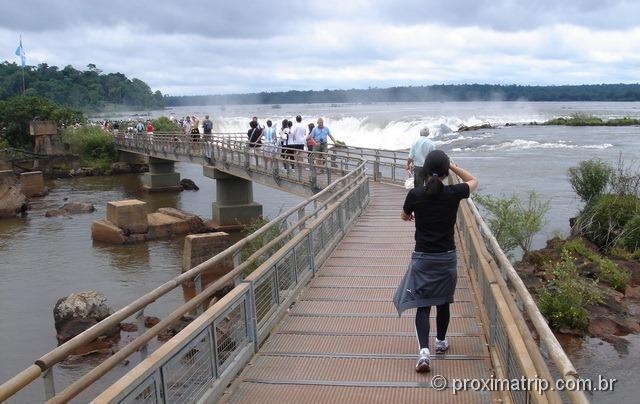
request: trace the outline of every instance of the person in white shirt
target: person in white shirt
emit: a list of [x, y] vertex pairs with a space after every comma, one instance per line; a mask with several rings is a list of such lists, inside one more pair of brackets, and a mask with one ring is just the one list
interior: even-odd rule
[[289, 122], [287, 119], [284, 119], [281, 124], [281, 129], [279, 133], [279, 141], [281, 149], [281, 158], [285, 160], [284, 164], [284, 168], [288, 170], [289, 166], [286, 161], [290, 157], [289, 148], [289, 143], [291, 139], [291, 135], [290, 131]]
[[296, 156], [296, 160], [301, 161], [302, 151], [303, 151], [306, 140], [308, 134], [306, 125], [302, 123], [302, 118], [299, 114], [296, 117], [296, 122], [291, 130], [291, 139], [289, 143], [290, 147], [297, 150], [295, 152]]
[[423, 165], [428, 154], [432, 151], [436, 149], [436, 145], [428, 137], [430, 132], [428, 128], [424, 127], [420, 132], [420, 137], [412, 144], [407, 162], [407, 170], [411, 171], [413, 167], [414, 181], [414, 187], [417, 188], [423, 186], [425, 179], [423, 171]]

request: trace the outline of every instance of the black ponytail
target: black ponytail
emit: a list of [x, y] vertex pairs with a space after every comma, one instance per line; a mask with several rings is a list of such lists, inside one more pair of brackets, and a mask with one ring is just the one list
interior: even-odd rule
[[423, 174], [425, 178], [427, 178], [425, 185], [427, 195], [436, 195], [443, 192], [444, 184], [439, 180], [446, 177], [448, 174], [450, 162], [448, 157], [442, 150], [434, 150], [427, 155], [423, 169]]

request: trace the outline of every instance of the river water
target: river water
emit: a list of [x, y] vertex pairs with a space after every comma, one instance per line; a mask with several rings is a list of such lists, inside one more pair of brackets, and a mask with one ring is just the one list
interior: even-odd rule
[[[557, 233], [566, 234], [569, 228], [568, 221], [582, 206], [566, 179], [567, 169], [584, 159], [596, 157], [615, 163], [620, 155], [628, 162], [639, 159], [640, 128], [515, 126], [461, 133], [449, 132], [461, 125], [523, 123], [579, 113], [604, 117], [640, 117], [640, 103], [483, 103], [405, 103], [358, 105], [354, 104], [325, 104], [269, 106], [186, 107], [151, 112], [152, 116], [212, 115], [216, 131], [246, 132], [249, 117], [257, 115], [263, 123], [268, 118], [276, 122], [302, 113], [305, 124], [322, 115], [335, 137], [352, 145], [398, 149], [408, 147], [424, 125], [430, 127], [434, 141], [460, 164], [478, 176], [481, 183], [479, 192], [497, 195], [523, 194], [532, 189], [553, 203], [546, 226], [534, 242], [534, 247], [541, 247], [547, 238]], [[145, 200], [151, 209], [172, 206], [210, 219], [215, 182], [202, 176], [202, 169], [196, 165], [181, 163], [176, 166], [183, 178], [192, 178], [200, 187], [200, 191], [165, 194], [145, 194], [140, 191], [141, 181], [138, 175], [53, 180], [48, 182], [51, 194], [35, 200], [27, 218], [0, 221], [0, 380], [4, 381], [56, 346], [52, 309], [57, 299], [73, 292], [94, 289], [106, 294], [112, 307], [118, 308], [180, 273], [183, 239], [164, 240], [126, 246], [112, 246], [91, 242], [90, 222], [104, 217], [107, 201], [134, 198]], [[589, 377], [602, 376], [619, 379], [614, 392], [594, 394], [593, 401], [635, 402], [632, 396], [640, 380], [640, 338], [630, 335], [627, 351], [616, 351], [606, 342], [591, 338], [570, 347], [570, 354], [580, 372]], [[254, 184], [254, 196], [270, 217], [300, 201], [298, 197]], [[93, 203], [98, 211], [69, 218], [45, 218], [43, 212], [61, 205], [67, 201]], [[183, 298], [180, 290], [150, 306], [148, 314], [161, 316], [175, 308]], [[56, 370], [56, 384], [64, 384], [86, 369], [86, 363], [66, 363]], [[42, 401], [42, 382], [36, 382], [16, 398], [16, 402]], [[120, 375], [131, 368], [133, 364], [118, 370]]]

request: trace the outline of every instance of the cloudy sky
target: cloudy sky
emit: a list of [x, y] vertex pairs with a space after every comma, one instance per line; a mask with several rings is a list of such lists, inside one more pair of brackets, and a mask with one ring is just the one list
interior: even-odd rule
[[174, 95], [270, 91], [294, 89], [357, 88], [448, 83], [563, 84], [640, 82], [640, 0], [418, 0], [396, 1], [370, 0], [273, 0], [269, 1], [217, 0], [91, 0], [2, 0], [0, 18], [0, 60], [19, 61], [14, 54], [21, 33], [28, 64], [71, 65], [80, 69], [92, 62], [105, 72], [119, 72], [144, 80], [155, 90]]

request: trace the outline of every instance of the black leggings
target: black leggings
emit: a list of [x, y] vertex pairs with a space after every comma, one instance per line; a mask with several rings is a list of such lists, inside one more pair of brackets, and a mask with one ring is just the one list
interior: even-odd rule
[[[418, 340], [421, 349], [429, 347], [429, 338], [430, 326], [429, 319], [431, 306], [427, 306], [425, 307], [419, 307], [416, 312], [415, 323]], [[446, 334], [450, 319], [450, 310], [448, 302], [448, 304], [438, 305], [436, 315], [437, 337], [438, 340], [443, 340], [446, 338]]]

